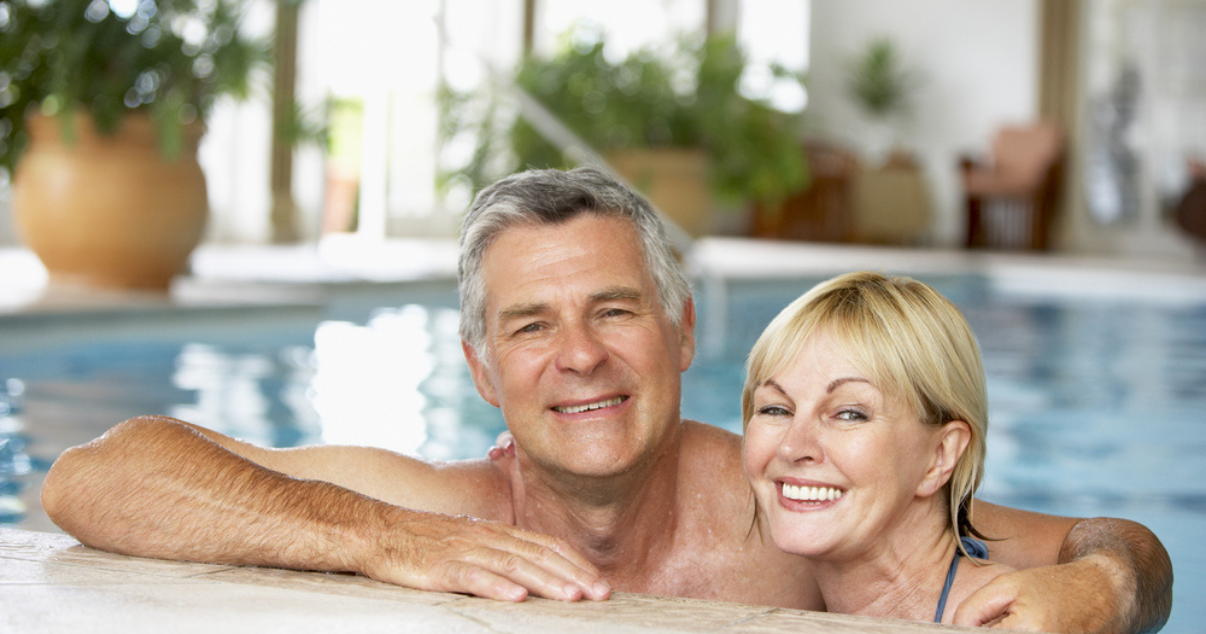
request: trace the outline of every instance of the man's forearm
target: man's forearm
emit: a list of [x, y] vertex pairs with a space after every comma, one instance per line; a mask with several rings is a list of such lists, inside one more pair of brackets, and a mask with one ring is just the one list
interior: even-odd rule
[[96, 441], [64, 452], [50, 469], [43, 487], [42, 503], [50, 518], [85, 545], [130, 555], [202, 562], [263, 565], [309, 570], [358, 572], [376, 579], [419, 589], [459, 592], [518, 601], [532, 593], [559, 600], [605, 599], [611, 591], [592, 564], [560, 540], [500, 523], [411, 509], [387, 503], [326, 481], [295, 477], [266, 468], [235, 450], [245, 450], [251, 458], [264, 451], [169, 418], [145, 417], [124, 422]]
[[1097, 556], [1107, 561], [1103, 563], [1112, 568], [1119, 600], [1132, 604], [1120, 615], [1126, 621], [1118, 625], [1118, 631], [1136, 633], [1153, 632], [1165, 625], [1171, 611], [1173, 574], [1171, 562], [1166, 550], [1151, 531], [1139, 524], [1125, 520], [1108, 518], [1095, 518], [1080, 520], [1067, 534], [1060, 549], [1059, 562], [1065, 563]]
[[356, 570], [349, 556], [355, 541], [348, 527], [357, 516], [372, 514], [371, 505], [380, 503], [343, 488], [321, 482], [294, 479], [262, 467], [230, 451], [187, 426], [164, 419], [146, 418], [127, 421], [92, 443], [66, 451], [52, 466], [43, 488], [43, 505], [51, 519], [86, 545], [131, 555], [220, 563], [269, 565], [322, 570]]

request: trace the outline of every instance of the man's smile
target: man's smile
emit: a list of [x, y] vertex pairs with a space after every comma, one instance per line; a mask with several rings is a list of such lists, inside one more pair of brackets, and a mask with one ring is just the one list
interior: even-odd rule
[[628, 396], [617, 396], [612, 398], [584, 404], [572, 406], [555, 406], [552, 408], [555, 412], [563, 414], [576, 414], [618, 405], [628, 399]]

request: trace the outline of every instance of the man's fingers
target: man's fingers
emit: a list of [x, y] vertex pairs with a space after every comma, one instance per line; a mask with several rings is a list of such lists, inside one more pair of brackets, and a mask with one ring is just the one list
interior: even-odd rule
[[996, 625], [1008, 616], [1017, 598], [1016, 589], [1011, 584], [1001, 583], [989, 583], [972, 594], [959, 605], [953, 616], [953, 624], [978, 627], [991, 624]]
[[1116, 608], [1110, 601], [1111, 594], [1102, 590], [1108, 583], [1100, 579], [1100, 568], [1088, 557], [1071, 563], [1055, 566], [1042, 566], [1008, 573], [997, 577], [968, 597], [955, 612], [954, 623], [961, 625], [1005, 627], [1013, 629], [1071, 634], [1096, 634], [1128, 630], [1119, 625]]
[[368, 558], [373, 563], [363, 572], [377, 579], [420, 589], [468, 593], [480, 596], [513, 601], [523, 600], [529, 593], [551, 599], [574, 601], [584, 598], [599, 600], [609, 598], [610, 588], [593, 565], [561, 540], [507, 525], [464, 517], [431, 515], [426, 515], [423, 524], [411, 524], [405, 532], [396, 536], [401, 540], [397, 547], [387, 549], [393, 556]]
[[536, 545], [552, 550], [563, 559], [572, 564], [581, 573], [586, 573], [584, 579], [596, 580], [601, 579], [601, 574], [593, 564], [563, 540], [545, 534], [532, 532], [524, 531], [522, 538]]
[[[530, 594], [556, 600], [575, 601], [584, 597], [599, 598], [590, 581], [583, 582], [535, 563], [528, 555], [487, 547], [478, 547], [471, 550], [444, 554], [439, 562], [430, 565], [413, 576], [405, 570], [386, 569], [379, 574], [370, 575], [379, 580], [419, 589], [461, 593], [507, 601], [522, 601]], [[557, 568], [572, 567], [566, 560]]]
[[450, 563], [445, 571], [447, 576], [446, 583], [439, 583], [430, 589], [440, 591], [465, 593], [487, 598], [516, 602], [523, 601], [528, 596], [529, 590], [524, 586], [476, 565], [459, 561]]
[[558, 572], [554, 572], [544, 565], [539, 564], [525, 556], [516, 553], [483, 548], [473, 553], [467, 558], [467, 562], [510, 582], [520, 585], [533, 594], [550, 599], [566, 601], [575, 601], [587, 596], [586, 587]]
[[[543, 534], [512, 528], [517, 543], [506, 547], [502, 552], [509, 556], [505, 563], [505, 570], [510, 569], [562, 596], [550, 596], [545, 592], [538, 592], [542, 597], [575, 600], [584, 597], [596, 600], [607, 599], [611, 590], [593, 564], [562, 540]], [[557, 589], [557, 585], [567, 589], [563, 592]]]
[[494, 446], [490, 447], [487, 454], [492, 461], [496, 461], [506, 457], [515, 457], [515, 446], [513, 437], [509, 431], [503, 431], [497, 437]]
[[1033, 623], [1023, 615], [1014, 613], [1010, 613], [995, 621], [991, 621], [984, 624], [989, 627], [1020, 631], [1043, 632], [1048, 632], [1053, 630], [1051, 628], [1038, 623]]

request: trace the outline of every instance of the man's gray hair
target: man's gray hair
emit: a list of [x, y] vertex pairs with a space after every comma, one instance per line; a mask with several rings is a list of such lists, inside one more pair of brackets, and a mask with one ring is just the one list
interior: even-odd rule
[[476, 197], [462, 222], [458, 275], [461, 309], [460, 336], [483, 358], [486, 329], [486, 292], [482, 266], [485, 252], [496, 236], [509, 227], [559, 224], [586, 213], [629, 220], [638, 234], [644, 263], [656, 284], [658, 300], [672, 322], [679, 326], [683, 308], [691, 295], [690, 287], [672, 251], [663, 222], [645, 199], [596, 168], [584, 167], [568, 171], [554, 170], [532, 170], [505, 177], [482, 190]]

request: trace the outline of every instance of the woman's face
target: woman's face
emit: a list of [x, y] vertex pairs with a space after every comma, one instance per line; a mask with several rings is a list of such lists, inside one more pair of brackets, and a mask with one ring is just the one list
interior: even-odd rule
[[841, 354], [830, 338], [818, 332], [783, 371], [763, 382], [753, 393], [753, 415], [747, 426], [744, 455], [747, 474], [776, 544], [781, 550], [819, 559], [842, 560], [864, 556], [898, 526], [913, 524], [911, 518], [933, 506], [930, 502], [916, 503], [941, 489], [947, 478], [934, 467], [943, 460], [940, 428], [923, 424], [904, 402], [885, 393]]

